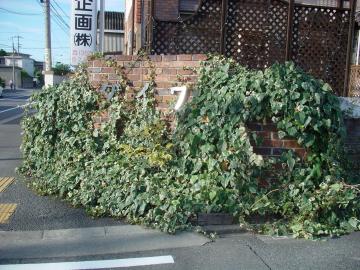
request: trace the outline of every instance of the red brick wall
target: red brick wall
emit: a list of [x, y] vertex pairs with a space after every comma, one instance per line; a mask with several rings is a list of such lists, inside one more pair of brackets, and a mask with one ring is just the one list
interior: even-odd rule
[[296, 139], [290, 138], [286, 138], [280, 139], [278, 135], [278, 131], [275, 124], [269, 123], [252, 122], [247, 125], [249, 132], [253, 133], [257, 135], [257, 137], [261, 138], [259, 144], [255, 144], [252, 140], [252, 144], [254, 148], [254, 152], [261, 155], [266, 156], [280, 156], [284, 151], [288, 151], [290, 149], [295, 151], [300, 157], [304, 158], [306, 154], [306, 150], [298, 144]]
[[[158, 108], [163, 112], [169, 112], [169, 103], [176, 101], [176, 96], [170, 94], [169, 88], [173, 86], [194, 83], [198, 77], [192, 72], [194, 71], [184, 69], [184, 67], [197, 67], [201, 64], [199, 60], [205, 60], [207, 56], [201, 55], [158, 55], [154, 56], [150, 56], [153, 63], [154, 63], [156, 76], [155, 80], [156, 86], [156, 95], [155, 97], [158, 103]], [[137, 56], [126, 55], [121, 55], [112, 57], [116, 60], [119, 66], [123, 67], [124, 71], [127, 75], [130, 85], [134, 90], [136, 92], [142, 89], [146, 82], [149, 82], [149, 75], [151, 70], [147, 61], [137, 61], [134, 68], [128, 68], [137, 58]], [[104, 83], [114, 84], [118, 82], [118, 77], [115, 73], [115, 69], [107, 66], [105, 60], [88, 61], [88, 70], [90, 74], [90, 78], [92, 83], [95, 88], [99, 88]]]
[[[169, 104], [176, 101], [176, 96], [171, 94], [169, 88], [176, 85], [191, 84], [197, 81], [197, 75], [191, 70], [184, 69], [184, 67], [199, 67], [200, 61], [207, 58], [203, 55], [157, 55], [150, 56], [155, 68], [156, 77], [155, 79], [156, 87], [155, 96], [157, 103], [157, 108], [164, 113], [169, 112]], [[279, 139], [276, 127], [271, 123], [250, 123], [248, 126], [249, 131], [254, 133], [263, 138], [261, 145], [253, 144], [255, 153], [261, 154], [265, 156], [279, 156], [285, 150], [292, 149], [302, 157], [305, 155], [305, 150], [298, 145], [295, 139]], [[149, 63], [145, 61], [139, 61], [131, 68], [129, 68], [137, 58], [137, 56], [111, 56], [128, 75], [129, 83], [133, 91], [126, 95], [131, 96], [135, 92], [141, 90], [145, 83], [149, 81], [149, 75], [151, 71], [149, 67]], [[118, 75], [115, 74], [115, 68], [107, 67], [106, 60], [95, 60], [88, 63], [88, 69], [92, 84], [95, 88], [99, 88], [104, 83], [114, 84], [118, 82]], [[98, 127], [102, 122], [107, 121], [108, 117], [106, 112], [102, 112], [95, 116], [95, 126]]]
[[[145, 0], [144, 3], [144, 13], [145, 17], [144, 20], [146, 20], [146, 18], [149, 18], [151, 14], [151, 4], [150, 0]], [[145, 22], [146, 24], [146, 21]]]
[[137, 23], [141, 23], [141, 12], [142, 14], [141, 5], [141, 0], [136, 0], [135, 3], [135, 22]]

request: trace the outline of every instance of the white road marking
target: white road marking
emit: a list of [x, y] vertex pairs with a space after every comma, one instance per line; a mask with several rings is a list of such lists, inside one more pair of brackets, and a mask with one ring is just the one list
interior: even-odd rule
[[29, 106], [30, 106], [35, 103], [27, 103], [23, 105], [18, 105], [15, 107], [1, 111], [0, 110], [0, 114], [6, 112], [17, 109], [22, 108]]
[[18, 109], [20, 108], [19, 104], [18, 106], [8, 109], [1, 111], [0, 110], [0, 114], [6, 112], [13, 110]]
[[174, 260], [172, 256], [168, 255], [166, 256], [146, 257], [140, 258], [136, 258], [120, 259], [112, 260], [90, 261], [67, 262], [55, 263], [26, 264], [0, 265], [0, 270], [57, 270], [77, 270], [96, 269], [115, 268], [119, 268], [141, 266], [155, 265], [166, 264], [173, 264]]
[[10, 100], [11, 101], [16, 101], [23, 100], [23, 98], [27, 98], [30, 96], [20, 96], [16, 97], [8, 98], [7, 97], [0, 99], [0, 101]]

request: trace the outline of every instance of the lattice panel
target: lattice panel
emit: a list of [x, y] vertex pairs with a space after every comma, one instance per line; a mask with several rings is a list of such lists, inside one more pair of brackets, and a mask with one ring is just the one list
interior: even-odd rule
[[226, 57], [232, 57], [243, 65], [256, 69], [262, 69], [270, 66], [277, 61], [282, 62], [285, 60], [286, 41], [288, 10], [288, 4], [278, 0], [230, 0], [228, 11], [225, 53]]
[[349, 88], [349, 96], [352, 97], [360, 97], [360, 66], [358, 65], [354, 65], [352, 66], [351, 67], [350, 77]]
[[159, 54], [186, 54], [209, 53], [220, 53], [221, 27], [221, 14], [222, 0], [203, 0], [198, 13], [191, 18], [180, 22], [155, 21], [154, 25], [152, 53]]
[[341, 94], [344, 88], [344, 82], [346, 67], [346, 51], [349, 25], [350, 11], [346, 10], [341, 10], [333, 8], [296, 6], [294, 12], [293, 28], [292, 47], [292, 60], [306, 71], [330, 84], [336, 93]]
[[[306, 71], [330, 84], [336, 93], [341, 94], [344, 88], [344, 83], [346, 64], [346, 53], [350, 15], [350, 10], [331, 7], [295, 4], [292, 25], [291, 50], [290, 55], [292, 60]], [[281, 0], [228, 0], [228, 6], [226, 24], [224, 28], [225, 40], [225, 56], [233, 58], [243, 65], [255, 69], [263, 69], [270, 66], [276, 62], [284, 62], [286, 53], [288, 16], [289, 2]], [[220, 53], [222, 31], [221, 26], [222, 0], [203, 0], [198, 13], [189, 19], [179, 22], [154, 21], [152, 48], [151, 52], [155, 54], [181, 54]]]

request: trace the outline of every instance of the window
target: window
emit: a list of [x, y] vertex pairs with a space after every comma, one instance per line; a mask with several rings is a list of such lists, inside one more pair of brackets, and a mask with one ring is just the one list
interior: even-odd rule
[[179, 0], [179, 8], [180, 14], [187, 15], [191, 15], [195, 13], [198, 10], [201, 0]]

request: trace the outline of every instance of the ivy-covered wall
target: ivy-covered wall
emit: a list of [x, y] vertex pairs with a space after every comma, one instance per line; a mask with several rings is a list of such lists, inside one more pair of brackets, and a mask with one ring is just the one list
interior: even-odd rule
[[[206, 59], [205, 55], [196, 55], [158, 55], [150, 56], [150, 60], [154, 64], [156, 89], [155, 94], [155, 98], [157, 102], [157, 108], [171, 121], [172, 117], [171, 108], [177, 97], [171, 94], [169, 89], [174, 86], [187, 84], [191, 89], [193, 83], [197, 81], [197, 75], [195, 69], [200, 66], [200, 61]], [[102, 85], [107, 84], [111, 85], [119, 83], [119, 78], [114, 67], [109, 67], [109, 61], [116, 61], [117, 66], [122, 68], [123, 72], [127, 73], [130, 96], [142, 89], [146, 83], [150, 81], [149, 74], [151, 73], [148, 61], [141, 60], [137, 61], [138, 56], [129, 56], [121, 55], [119, 56], [108, 56], [104, 59], [90, 60], [88, 63], [88, 70], [90, 74], [90, 79], [92, 84], [96, 89], [100, 89]], [[301, 156], [305, 156], [305, 149], [299, 146], [296, 140], [288, 138], [283, 139], [279, 139], [275, 125], [268, 123], [249, 123], [248, 128], [255, 134], [262, 138], [262, 142], [257, 145], [253, 141], [254, 150], [256, 153], [266, 156], [279, 156], [285, 151], [289, 149], [293, 150]], [[94, 117], [94, 124], [96, 128], [100, 127], [101, 123], [107, 122], [108, 118], [107, 112], [102, 112]]]
[[[176, 113], [175, 129], [171, 130], [164, 116], [174, 115], [170, 108], [167, 114], [155, 99], [161, 83], [171, 83], [171, 72], [181, 72], [179, 56], [161, 57], [157, 62], [144, 55], [137, 61], [109, 59], [91, 63], [90, 71], [94, 88], [90, 84], [88, 73], [82, 66], [70, 80], [56, 87], [47, 88], [31, 97], [31, 106], [22, 123], [24, 133], [22, 147], [24, 161], [18, 172], [30, 179], [29, 185], [43, 195], [55, 194], [77, 206], [82, 205], [94, 216], [108, 215], [171, 232], [191, 227], [191, 222], [202, 213], [229, 213], [247, 228], [258, 232], [309, 238], [339, 235], [360, 229], [360, 186], [358, 170], [353, 173], [353, 165], [344, 152], [344, 114], [339, 101], [327, 84], [305, 73], [292, 63], [276, 64], [262, 72], [246, 69], [230, 59], [215, 56], [201, 63], [196, 75], [194, 70], [185, 81], [197, 80], [192, 100]], [[300, 149], [289, 138], [294, 139], [308, 151], [303, 158], [290, 150], [277, 157], [266, 158], [253, 152], [256, 145], [270, 150], [271, 155], [280, 154], [282, 148]], [[260, 216], [275, 218], [263, 224], [252, 225], [252, 217]], [[149, 79], [148, 90], [137, 91], [142, 88], [138, 78]], [[182, 56], [195, 66], [199, 63], [191, 56]], [[264, 119], [270, 119], [268, 124], [264, 124]], [[94, 120], [100, 127], [94, 128]], [[157, 109], [164, 111], [163, 115]]]
[[[187, 84], [190, 88], [197, 80], [197, 75], [195, 69], [200, 66], [200, 61], [208, 58], [204, 55], [198, 54], [192, 55], [155, 55], [149, 56], [152, 63], [154, 64], [156, 89], [155, 94], [158, 109], [171, 120], [171, 107], [176, 100], [176, 96], [170, 93], [170, 87]], [[127, 75], [129, 90], [128, 95], [134, 95], [134, 92], [139, 91], [143, 88], [146, 83], [150, 81], [150, 69], [149, 62], [137, 56], [125, 55], [115, 55], [111, 56], [107, 56], [103, 59], [88, 60], [88, 69], [90, 76], [91, 83], [96, 89], [100, 89], [102, 85], [107, 84], [111, 85], [119, 83], [119, 77], [116, 73], [115, 68], [109, 66], [109, 61], [116, 61], [118, 67], [121, 67]], [[291, 149], [295, 151], [299, 156], [304, 157], [306, 154], [305, 148], [300, 147], [296, 140], [290, 138], [280, 139], [277, 132], [275, 125], [270, 123], [249, 123], [248, 128], [258, 136], [262, 138], [262, 142], [257, 145], [253, 142], [255, 153], [267, 156], [278, 156], [286, 150]], [[350, 119], [346, 121], [347, 125], [348, 138], [346, 142], [346, 146], [354, 160], [360, 159], [360, 119]], [[95, 116], [94, 121], [95, 127], [99, 127], [104, 122], [108, 120], [107, 112], [103, 112]]]
[[[154, 65], [156, 77], [155, 78], [156, 88], [155, 97], [157, 101], [157, 105], [158, 109], [165, 113], [169, 112], [170, 105], [176, 100], [176, 96], [170, 94], [169, 88], [174, 86], [186, 84], [190, 86], [196, 81], [197, 77], [196, 73], [192, 69], [200, 66], [200, 60], [206, 59], [206, 55], [169, 55], [163, 56], [159, 55], [150, 56], [150, 60]], [[131, 90], [141, 90], [150, 79], [151, 68], [148, 61], [138, 60], [138, 56], [124, 55], [120, 55], [118, 56], [108, 56], [104, 59], [90, 60], [88, 63], [88, 70], [90, 74], [90, 79], [93, 86], [98, 89], [105, 83], [114, 84], [119, 83], [119, 77], [116, 73], [114, 67], [108, 67], [109, 60], [116, 61], [118, 67], [123, 67], [123, 71], [126, 75]]]

